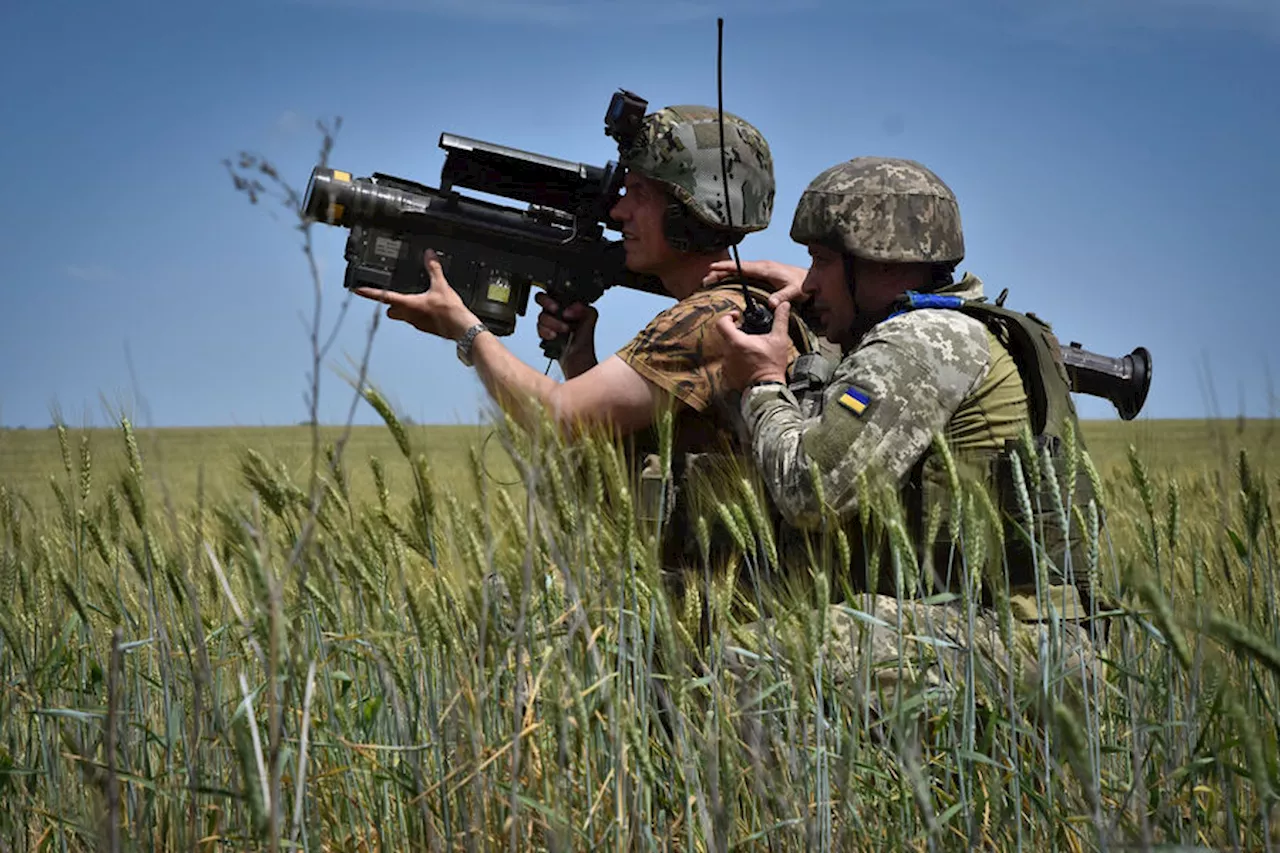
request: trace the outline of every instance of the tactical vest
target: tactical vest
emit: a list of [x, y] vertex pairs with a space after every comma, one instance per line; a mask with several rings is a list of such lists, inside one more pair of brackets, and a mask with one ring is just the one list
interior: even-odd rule
[[[1070, 469], [1065, 435], [1069, 424], [1081, 452], [1085, 446], [1059, 346], [1050, 326], [1034, 316], [1003, 308], [1002, 301], [968, 300], [958, 296], [907, 292], [889, 316], [924, 308], [957, 310], [980, 321], [990, 334], [994, 364], [1008, 352], [1025, 388], [1031, 447], [1015, 437], [999, 449], [952, 454], [963, 474], [978, 478], [988, 486], [1004, 524], [1003, 567], [1014, 617], [1027, 620], [1047, 618], [1050, 603], [1062, 619], [1082, 619], [1092, 611], [1094, 591], [1090, 582], [1086, 537], [1071, 508], [1083, 508], [1097, 497], [1083, 465], [1076, 466], [1074, 486], [1066, 482]], [[960, 542], [953, 542], [950, 532], [951, 486], [942, 456], [931, 447], [913, 467], [903, 495], [909, 527], [921, 560], [921, 570], [932, 578], [935, 588], [957, 589], [963, 574], [959, 569]], [[1048, 477], [1032, 454], [1049, 456], [1056, 476]], [[1021, 465], [1025, 496], [1020, 498], [1014, 454]], [[1037, 586], [1036, 553], [1045, 576]], [[993, 593], [985, 583], [983, 599], [990, 605]], [[970, 401], [964, 401], [952, 422], [963, 416]], [[1041, 469], [1038, 485], [1033, 480], [1031, 471]]]

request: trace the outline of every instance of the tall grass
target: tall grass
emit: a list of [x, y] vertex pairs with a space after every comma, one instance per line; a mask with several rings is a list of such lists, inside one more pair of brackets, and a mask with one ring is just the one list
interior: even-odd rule
[[[835, 523], [809, 538], [804, 565], [784, 564], [758, 483], [725, 473], [699, 501], [693, 534], [704, 557], [677, 593], [660, 562], [655, 529], [638, 517], [641, 481], [616, 442], [594, 437], [569, 447], [550, 429], [498, 428], [521, 482], [499, 487], [473, 451], [470, 484], [442, 482], [384, 400], [372, 389], [364, 397], [385, 418], [400, 458], [370, 460], [376, 498], [354, 499], [339, 456], [317, 466], [315, 483], [296, 483], [267, 457], [244, 452], [239, 493], [173, 511], [155, 500], [130, 422], [119, 424], [127, 465], [112, 480], [97, 480], [90, 448], [59, 427], [63, 466], [48, 479], [57, 510], [38, 513], [27, 496], [0, 485], [0, 850], [311, 849], [1074, 850], [1174, 844], [1257, 851], [1274, 845], [1280, 651], [1274, 478], [1242, 453], [1233, 469], [1207, 476], [1152, 475], [1135, 452], [1126, 476], [1102, 479], [1079, 446], [1062, 472], [1031, 452], [1024, 457], [1028, 509], [1059, 513], [1088, 544], [1085, 567], [1120, 603], [1087, 627], [1098, 650], [1097, 680], [1069, 654], [1070, 626], [1056, 619], [1036, 627], [1015, 623], [997, 587], [995, 612], [978, 607], [977, 581], [998, 579], [1004, 532], [980, 492], [956, 478], [950, 518], [968, 581], [944, 591], [910, 587], [916, 560], [894, 495], [865, 482], [860, 523], [865, 536], [890, 541], [888, 562], [905, 596], [927, 597], [914, 622], [842, 587], [851, 542]], [[1078, 469], [1095, 479], [1106, 506], [1074, 503], [1072, 489], [1036, 491], [1037, 477], [1072, 483]], [[393, 494], [384, 485], [393, 466], [413, 485]], [[1039, 493], [1062, 499], [1032, 508]]]

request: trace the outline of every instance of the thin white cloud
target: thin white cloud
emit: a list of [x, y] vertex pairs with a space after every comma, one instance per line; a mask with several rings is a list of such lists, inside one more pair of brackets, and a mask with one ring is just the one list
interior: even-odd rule
[[89, 265], [67, 264], [62, 269], [63, 273], [69, 277], [83, 282], [96, 283], [116, 282], [120, 280], [120, 276], [111, 268], [101, 265]]
[[1211, 31], [1239, 33], [1274, 41], [1280, 39], [1280, 3], [1275, 0], [1073, 0], [1069, 2], [1052, 2], [1048, 0], [995, 0], [994, 10], [1005, 25], [1027, 34], [1054, 41], [1071, 42], [1083, 40], [1095, 42], [1179, 32], [1192, 33]]
[[[557, 26], [578, 26], [620, 20], [625, 16], [635, 27], [649, 23], [668, 23], [712, 18], [727, 13], [762, 14], [782, 14], [817, 5], [818, 0], [740, 0], [730, 3], [701, 0], [652, 0], [640, 8], [630, 0], [285, 0], [295, 4], [421, 14]], [[636, 14], [642, 7], [644, 14]]]
[[1128, 24], [1146, 25], [1157, 28], [1198, 28], [1205, 27], [1245, 30], [1255, 32], [1262, 31], [1274, 36], [1280, 33], [1280, 5], [1273, 0], [1119, 0], [1115, 2], [1103, 2], [1099, 0], [1089, 0], [1085, 6], [1113, 16]]
[[280, 114], [274, 123], [273, 128], [276, 132], [283, 134], [290, 134], [299, 130], [306, 126], [307, 123], [303, 116], [296, 111], [291, 109], [287, 109]]

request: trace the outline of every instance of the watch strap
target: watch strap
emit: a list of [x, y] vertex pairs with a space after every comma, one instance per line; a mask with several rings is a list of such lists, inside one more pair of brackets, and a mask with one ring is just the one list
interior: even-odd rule
[[475, 338], [481, 333], [488, 330], [486, 325], [482, 323], [477, 323], [467, 329], [457, 343], [457, 354], [460, 361], [465, 365], [470, 367], [473, 364], [471, 354]]

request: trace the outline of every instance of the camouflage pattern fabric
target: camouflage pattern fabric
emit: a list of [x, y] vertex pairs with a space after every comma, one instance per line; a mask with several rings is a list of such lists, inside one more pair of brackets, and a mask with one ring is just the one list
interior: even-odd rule
[[[913, 466], [929, 449], [934, 435], [941, 432], [971, 393], [983, 383], [992, 364], [988, 332], [980, 321], [949, 309], [920, 309], [893, 317], [875, 326], [836, 368], [824, 394], [823, 412], [817, 417], [805, 418], [794, 395], [787, 388], [764, 386], [748, 389], [741, 398], [741, 412], [754, 457], [775, 504], [789, 523], [801, 528], [814, 528], [822, 519], [815, 486], [810, 477], [811, 461], [819, 468], [825, 501], [843, 518], [857, 509], [856, 479], [863, 470], [901, 486]], [[982, 295], [982, 284], [975, 276], [967, 275], [945, 292], [971, 299]]]
[[730, 207], [726, 210], [723, 182], [718, 110], [703, 106], [671, 106], [646, 116], [634, 144], [620, 157], [620, 165], [663, 184], [699, 219], [710, 226], [729, 227], [731, 217], [733, 231], [746, 233], [765, 229], [770, 222], [775, 194], [772, 157], [768, 144], [761, 133], [749, 123], [728, 112], [724, 114], [724, 155]]
[[[1095, 696], [1103, 675], [1095, 637], [1088, 625], [1068, 621], [1028, 623], [1010, 620], [1010, 645], [994, 612], [976, 607], [971, 614], [958, 604], [931, 604], [879, 594], [861, 594], [842, 604], [831, 605], [826, 611], [823, 653], [826, 676], [834, 686], [865, 692], [874, 704], [881, 698], [892, 701], [900, 687], [901, 699], [927, 688], [944, 702], [955, 696], [970, 672], [978, 693], [1005, 695], [1011, 686], [1019, 692], [1045, 693], [1065, 685], [1072, 691]], [[737, 627], [732, 667], [748, 678], [759, 657], [775, 646], [768, 634], [780, 628], [767, 621]]]
[[[722, 381], [723, 361], [727, 346], [723, 337], [715, 328], [716, 319], [733, 310], [745, 310], [745, 301], [740, 289], [719, 283], [695, 292], [662, 312], [616, 354], [647, 380], [670, 394], [682, 403], [675, 411], [676, 436], [674, 446], [677, 452], [688, 450], [712, 450], [714, 444], [737, 439], [736, 416], [737, 394], [725, 388]], [[799, 355], [793, 344], [791, 359]]]
[[794, 241], [804, 244], [817, 243], [870, 261], [935, 263], [961, 260], [965, 252], [958, 204], [952, 191], [937, 175], [915, 161], [862, 156], [827, 169], [809, 184], [796, 207], [790, 234]]
[[[741, 289], [730, 281], [707, 286], [664, 310], [616, 354], [651, 383], [669, 394], [672, 407], [671, 470], [661, 471], [656, 455], [660, 445], [656, 426], [638, 431], [628, 439], [628, 454], [634, 466], [646, 468], [640, 477], [639, 514], [647, 524], [663, 520], [661, 563], [677, 587], [687, 567], [698, 562], [697, 542], [689, 515], [693, 495], [689, 487], [690, 465], [706, 465], [717, 470], [722, 466], [745, 468], [745, 447], [739, 430], [738, 392], [725, 388], [722, 378], [726, 342], [714, 325], [717, 319], [732, 310], [743, 310], [746, 304]], [[793, 361], [799, 354], [793, 342], [790, 357]]]

